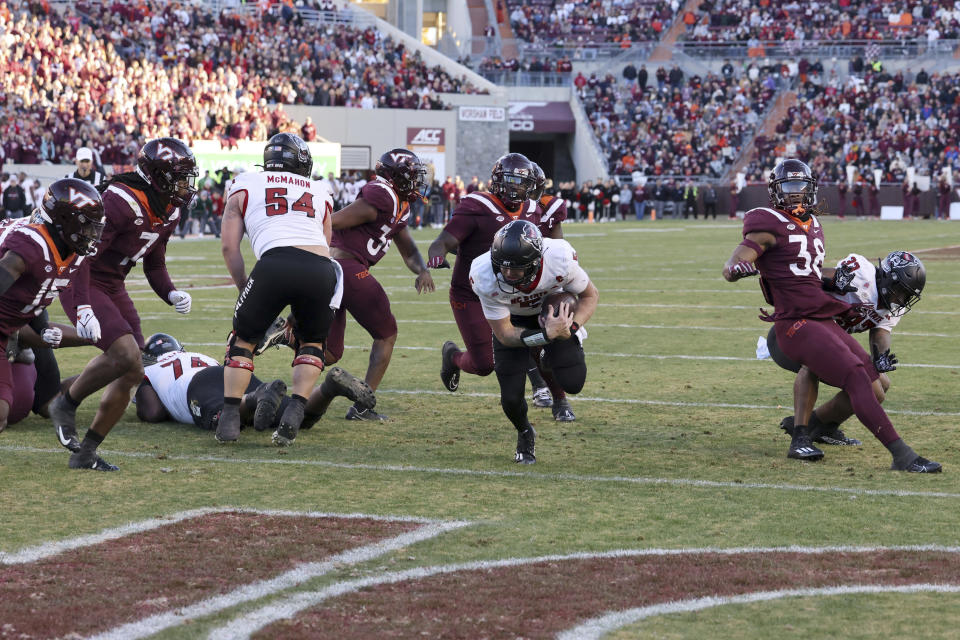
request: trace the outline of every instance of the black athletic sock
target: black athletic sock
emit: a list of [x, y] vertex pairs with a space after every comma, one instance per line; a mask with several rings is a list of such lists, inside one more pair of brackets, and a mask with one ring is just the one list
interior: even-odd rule
[[534, 366], [529, 368], [527, 373], [531, 384], [534, 390], [548, 386], [540, 372], [538, 366]]
[[904, 469], [918, 457], [914, 450], [901, 439], [898, 439], [886, 445], [893, 457], [893, 465], [895, 469]]
[[80, 452], [85, 453], [95, 453], [98, 447], [103, 441], [105, 437], [90, 429], [88, 429], [80, 446]]
[[80, 403], [71, 396], [69, 388], [62, 393], [62, 395], [65, 401], [68, 405], [75, 409], [79, 407]]

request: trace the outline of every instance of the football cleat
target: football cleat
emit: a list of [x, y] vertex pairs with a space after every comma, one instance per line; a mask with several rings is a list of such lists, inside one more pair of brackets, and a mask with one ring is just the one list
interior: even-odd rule
[[78, 450], [72, 454], [69, 459], [68, 465], [70, 469], [87, 469], [108, 472], [119, 471], [118, 467], [107, 462], [101, 458], [94, 452], [86, 452]]
[[76, 408], [69, 405], [62, 395], [58, 395], [49, 405], [49, 411], [51, 419], [54, 425], [58, 440], [62, 446], [73, 452], [79, 451], [80, 447], [80, 443], [77, 436], [76, 425]]
[[534, 407], [543, 408], [551, 407], [553, 403], [552, 395], [548, 387], [540, 387], [533, 391], [532, 399]]
[[444, 386], [449, 391], [454, 392], [458, 389], [460, 373], [460, 369], [453, 361], [453, 356], [460, 351], [453, 341], [446, 341], [442, 347], [442, 358], [441, 379]]
[[555, 420], [561, 422], [572, 422], [576, 419], [568, 400], [565, 397], [558, 400], [552, 404], [552, 412]]
[[366, 421], [383, 421], [388, 419], [388, 416], [376, 412], [372, 409], [358, 409], [358, 406], [355, 404], [348, 409], [345, 419], [349, 420]]
[[234, 442], [239, 439], [241, 428], [240, 413], [236, 411], [225, 417], [223, 412], [218, 413], [219, 417], [214, 435], [216, 440], [221, 443]]
[[271, 347], [277, 347], [288, 344], [286, 336], [287, 322], [285, 318], [281, 317], [277, 317], [269, 327], [264, 335], [254, 348], [253, 353], [255, 356], [259, 356]]
[[938, 473], [942, 472], [942, 468], [941, 464], [933, 461], [930, 461], [920, 456], [918, 456], [909, 464], [902, 468], [898, 468], [895, 463], [891, 465], [891, 470], [919, 473]]
[[[356, 404], [350, 408], [360, 412], [372, 409], [376, 404], [376, 398], [373, 390], [366, 382], [352, 375], [341, 367], [333, 367], [328, 373], [320, 389], [322, 394], [328, 398], [340, 396], [346, 397]], [[348, 411], [347, 419], [351, 419]]]
[[297, 436], [299, 430], [304, 417], [305, 409], [305, 404], [300, 401], [292, 401], [286, 407], [280, 420], [280, 424], [273, 434], [272, 439], [273, 444], [280, 447], [292, 445]]
[[535, 447], [535, 443], [536, 433], [532, 426], [528, 426], [525, 430], [518, 432], [516, 449], [514, 461], [521, 464], [536, 464]]
[[814, 446], [809, 436], [801, 431], [798, 431], [793, 434], [787, 457], [793, 459], [812, 461], [817, 461], [823, 458], [824, 454], [821, 450]]
[[262, 431], [271, 427], [276, 419], [276, 414], [287, 389], [286, 383], [279, 379], [276, 379], [257, 388], [255, 392], [256, 404], [253, 424], [256, 431]]
[[[814, 442], [832, 445], [845, 446], [858, 446], [862, 444], [860, 440], [847, 437], [841, 429], [834, 423], [825, 424], [819, 421], [815, 414], [811, 414], [810, 423], [810, 427], [811, 438]], [[780, 422], [780, 428], [793, 437], [794, 416], [787, 416]]]

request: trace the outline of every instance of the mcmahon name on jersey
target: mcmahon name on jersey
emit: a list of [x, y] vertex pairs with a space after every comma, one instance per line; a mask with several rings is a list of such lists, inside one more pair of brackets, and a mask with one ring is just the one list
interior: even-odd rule
[[[527, 316], [539, 314], [545, 296], [562, 291], [578, 295], [585, 290], [589, 283], [589, 276], [579, 265], [576, 252], [567, 241], [560, 239], [543, 238], [543, 256], [540, 271], [528, 291], [517, 290], [501, 283], [494, 272], [489, 251], [477, 257], [471, 264], [470, 279], [473, 290], [479, 299], [487, 319], [502, 319], [512, 315]], [[501, 290], [502, 285], [508, 292]]]

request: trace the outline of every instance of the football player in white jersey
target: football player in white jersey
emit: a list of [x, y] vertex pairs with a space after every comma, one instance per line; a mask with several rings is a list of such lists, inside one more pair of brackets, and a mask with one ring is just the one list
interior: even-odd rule
[[[215, 428], [223, 405], [223, 367], [213, 358], [201, 353], [185, 351], [177, 339], [167, 334], [157, 333], [147, 339], [143, 350], [144, 378], [135, 395], [138, 419], [153, 423], [171, 420], [185, 424], [193, 424], [208, 430]], [[251, 380], [242, 399], [240, 411], [244, 424], [257, 424], [262, 429], [272, 425], [285, 398], [286, 384], [281, 380], [263, 383], [252, 375]]]
[[[535, 464], [535, 432], [528, 419], [524, 392], [530, 349], [542, 349], [540, 359], [566, 393], [578, 394], [585, 383], [586, 366], [579, 335], [580, 327], [592, 317], [598, 302], [598, 291], [578, 262], [576, 252], [566, 240], [543, 238], [537, 226], [526, 220], [514, 220], [497, 231], [490, 250], [474, 259], [470, 271], [470, 281], [493, 333], [494, 369], [500, 386], [503, 411], [519, 433], [514, 461], [525, 464]], [[540, 310], [547, 295], [565, 291], [579, 297], [575, 312], [564, 302], [541, 322]]]
[[[239, 413], [241, 398], [253, 372], [253, 349], [283, 309], [289, 305], [297, 328], [298, 349], [294, 360], [291, 401], [283, 412], [279, 425], [273, 435], [274, 444], [285, 447], [294, 441], [303, 420], [305, 404], [324, 366], [323, 344], [343, 291], [342, 274], [330, 257], [332, 199], [320, 183], [311, 179], [313, 162], [308, 145], [296, 135], [281, 132], [272, 137], [264, 149], [264, 171], [237, 175], [227, 197], [221, 233], [222, 250], [228, 270], [239, 290], [225, 362], [224, 383], [224, 406], [215, 435], [220, 443], [239, 439], [241, 421]], [[257, 261], [248, 279], [240, 247], [244, 232], [248, 235]], [[363, 403], [365, 408], [374, 406], [371, 392]]]
[[[919, 299], [926, 280], [925, 269], [921, 261], [908, 251], [894, 251], [881, 260], [878, 267], [861, 255], [852, 253], [838, 263], [835, 269], [824, 268], [822, 276], [825, 288], [835, 297], [851, 304], [850, 310], [835, 321], [850, 334], [868, 331], [872, 358], [879, 377], [873, 384], [875, 396], [882, 402], [891, 384], [887, 373], [896, 369], [897, 357], [890, 352], [892, 330]], [[812, 412], [809, 425], [811, 436], [816, 442], [838, 445], [860, 445], [860, 441], [846, 436], [838, 426], [854, 414], [847, 392], [841, 391]], [[819, 380], [806, 368], [788, 358], [777, 345], [775, 333], [771, 330], [767, 337], [767, 346], [771, 356], [781, 367], [798, 373], [794, 386], [795, 399], [812, 407], [816, 400]], [[793, 417], [789, 416], [781, 421], [781, 429], [792, 435]]]

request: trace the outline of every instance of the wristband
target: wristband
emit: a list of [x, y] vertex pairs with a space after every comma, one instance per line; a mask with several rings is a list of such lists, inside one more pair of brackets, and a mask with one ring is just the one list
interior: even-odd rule
[[579, 330], [581, 325], [574, 321], [573, 321], [570, 326], [570, 331], [571, 335], [576, 334], [578, 330]]
[[525, 345], [529, 347], [533, 347], [542, 346], [550, 343], [550, 341], [542, 330], [527, 329], [521, 332], [520, 338]]

